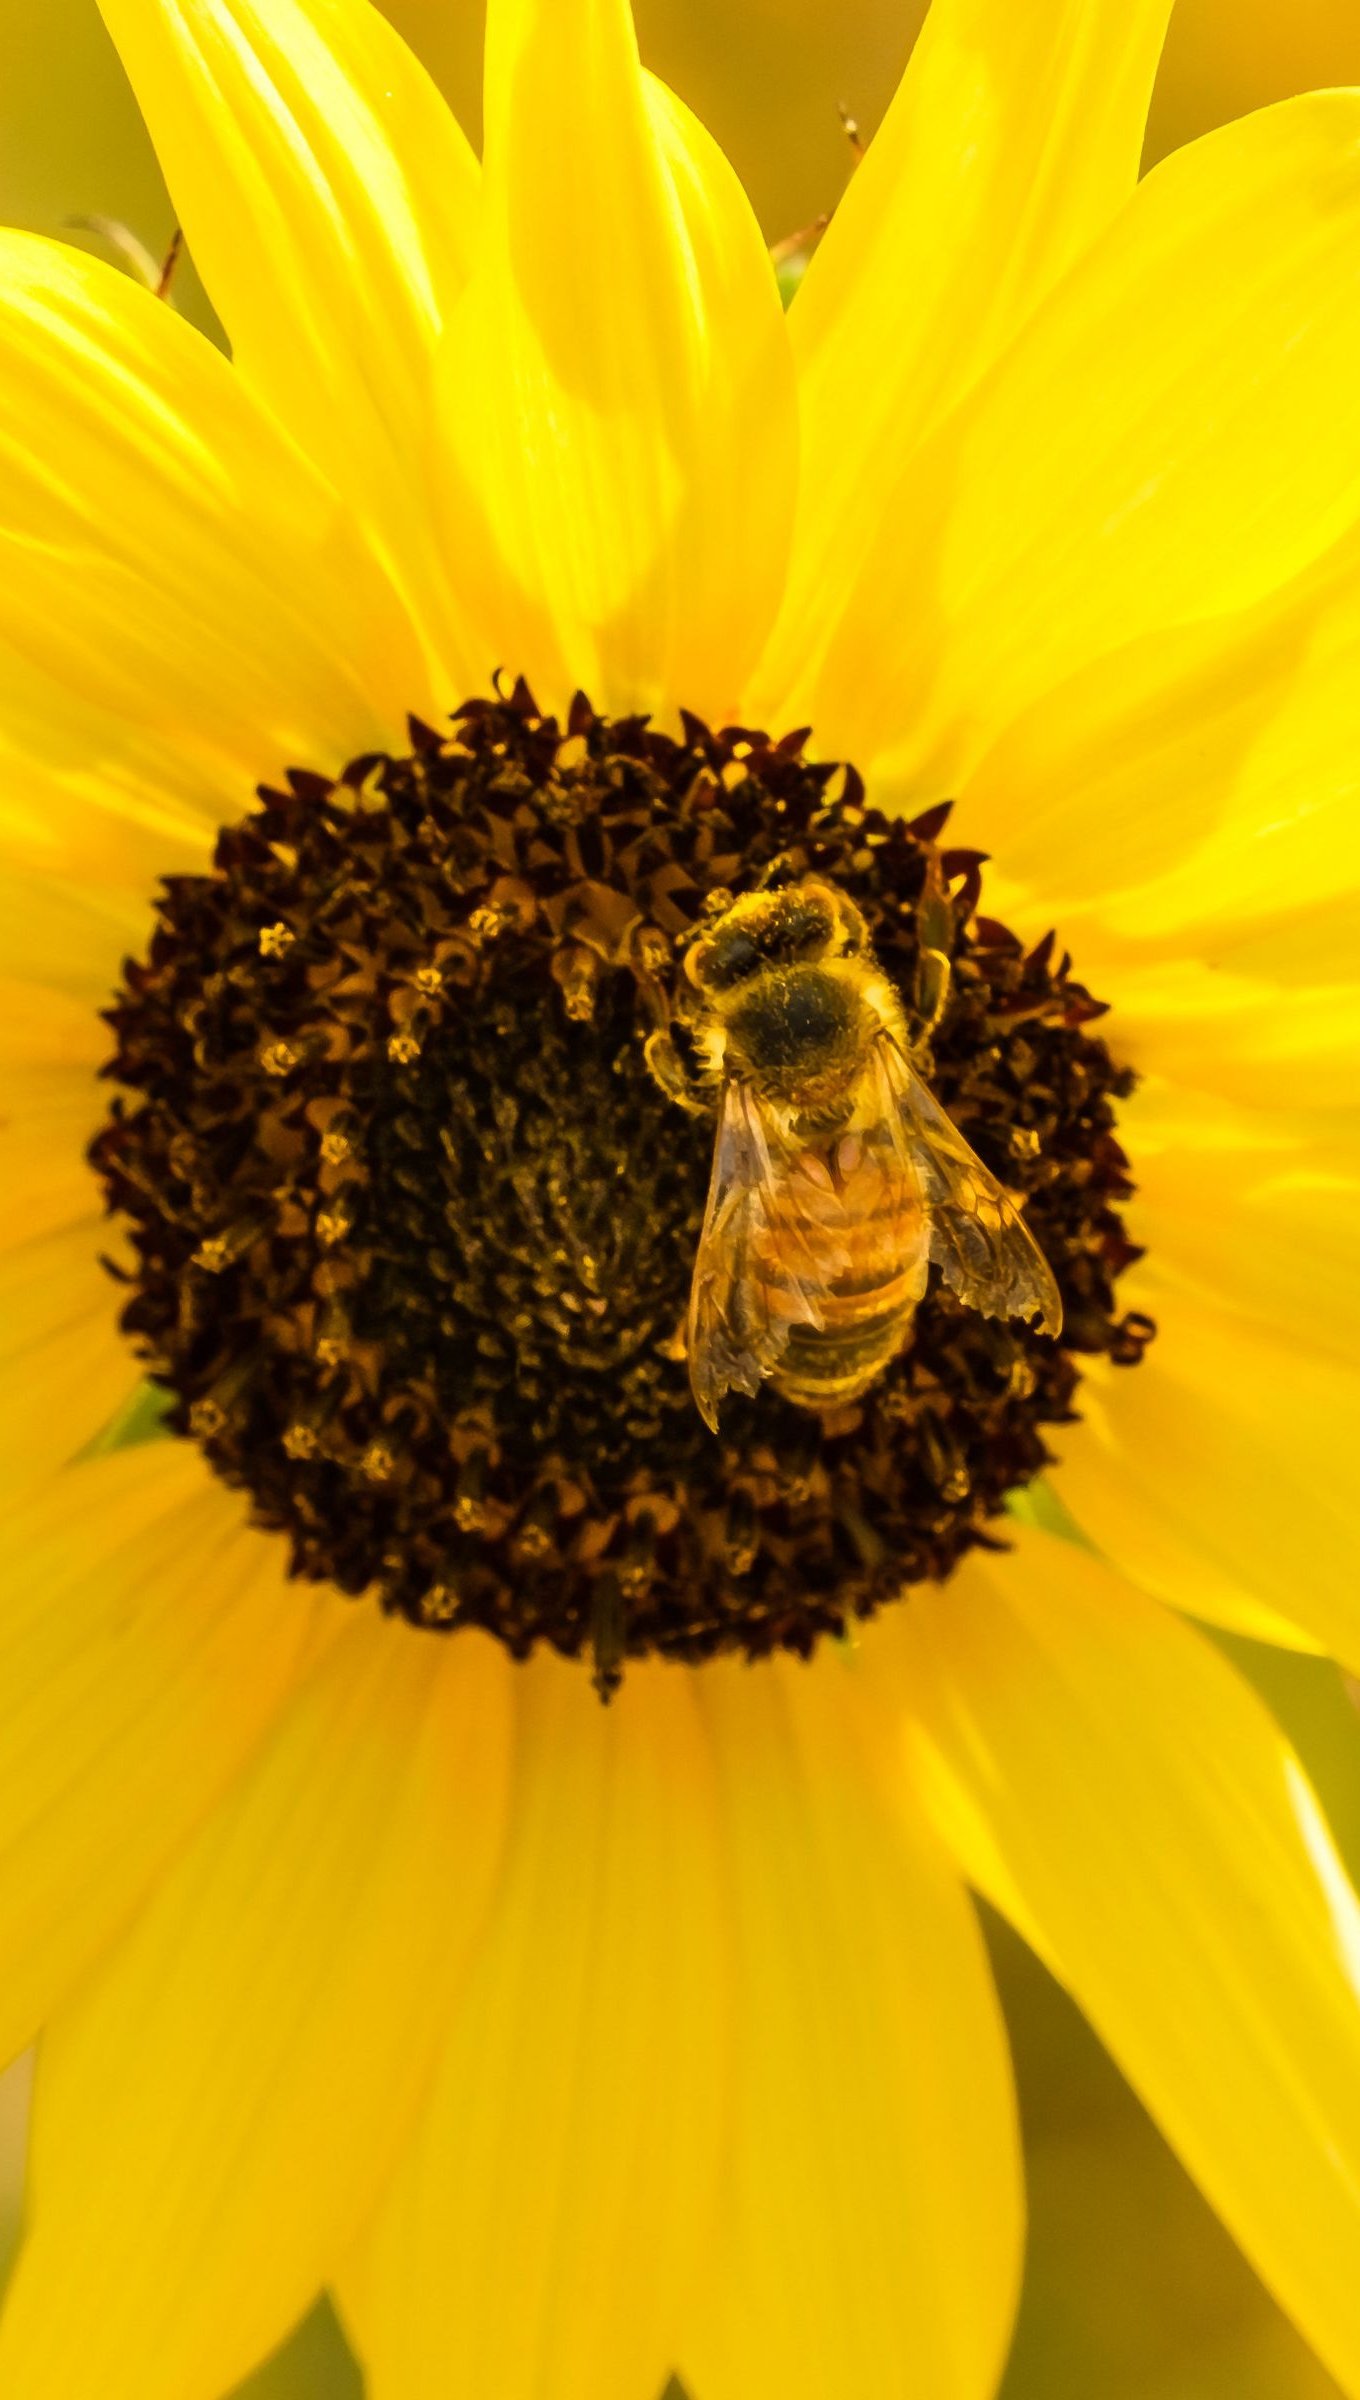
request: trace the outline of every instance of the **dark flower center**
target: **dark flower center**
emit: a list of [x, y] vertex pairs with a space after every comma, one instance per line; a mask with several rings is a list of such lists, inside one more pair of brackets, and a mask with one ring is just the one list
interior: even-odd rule
[[[570, 1655], [593, 1650], [604, 1683], [625, 1656], [801, 1652], [988, 1541], [1007, 1495], [1050, 1462], [1042, 1428], [1071, 1420], [1082, 1350], [1135, 1362], [1152, 1328], [1117, 1311], [1113, 1280], [1134, 1255], [1116, 1212], [1131, 1189], [1110, 1103], [1132, 1085], [1089, 1025], [1101, 1012], [1048, 939], [1030, 952], [979, 910], [981, 858], [941, 844], [945, 806], [908, 825], [869, 808], [854, 770], [807, 763], [801, 741], [686, 722], [683, 741], [575, 704], [566, 726], [539, 715], [522, 684], [509, 699], [468, 703], [448, 737], [414, 723], [409, 755], [358, 759], [337, 782], [299, 771], [218, 839], [213, 872], [166, 882], [150, 947], [109, 1011], [118, 1097], [91, 1153], [110, 1207], [129, 1221], [136, 1262], [122, 1324], [168, 1402], [168, 1419], [289, 1543], [294, 1568], [430, 1628], [486, 1627], [522, 1657], [543, 1640]], [[718, 1438], [698, 1418], [681, 1336], [706, 1193], [714, 1127], [666, 1097], [643, 1056], [694, 926], [777, 864], [838, 883], [865, 915], [881, 965], [905, 995], [916, 981], [922, 891], [945, 890], [954, 974], [929, 1063], [933, 1091], [992, 1171], [1016, 1192], [1063, 1291], [1062, 1342], [967, 1309], [933, 1281], [906, 1349], [854, 1407], [822, 1418], [763, 1391], [727, 1403]]]

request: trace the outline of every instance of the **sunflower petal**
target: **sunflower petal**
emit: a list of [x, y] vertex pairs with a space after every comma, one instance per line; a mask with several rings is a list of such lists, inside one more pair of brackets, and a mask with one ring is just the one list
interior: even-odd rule
[[795, 678], [809, 627], [845, 608], [878, 526], [885, 480], [1013, 340], [1043, 297], [1098, 235], [1134, 190], [1150, 94], [1171, 0], [1135, 0], [1116, 8], [1091, 0], [934, 0], [895, 99], [808, 269], [789, 315], [800, 389], [803, 465], [793, 568], [773, 655], [760, 680], [777, 688]]
[[713, 2234], [726, 2064], [721, 2033], [726, 1993], [720, 1838], [711, 1773], [692, 1683], [671, 1668], [631, 1668], [620, 1700], [604, 1715], [579, 1669], [548, 1660], [516, 1670], [523, 1694], [513, 1816], [501, 1892], [455, 2019], [434, 2092], [369, 2238], [339, 2280], [339, 2299], [366, 2370], [370, 2400], [427, 2392], [484, 2392], [502, 2400], [629, 2400], [660, 2391], [676, 2355], [680, 2298]]
[[1206, 1093], [1147, 1081], [1122, 1106], [1120, 1133], [1137, 1163], [1137, 1198], [1128, 1215], [1130, 1231], [1150, 1256], [1143, 1273], [1149, 1306], [1156, 1308], [1158, 1285], [1206, 1302], [1250, 1328], [1260, 1326], [1301, 1353], [1313, 1351], [1353, 1364], [1360, 1355], [1360, 1257], [1354, 1233], [1360, 1218], [1360, 1111], [1283, 1109], [1214, 1100]]
[[491, 0], [488, 23], [482, 249], [467, 300], [456, 317], [444, 355], [447, 523], [474, 614], [499, 645], [484, 664], [527, 674], [541, 702], [561, 706], [576, 685], [611, 711], [682, 704], [716, 718], [728, 714], [771, 620], [781, 586], [792, 506], [795, 430], [792, 361], [771, 262], [738, 179], [696, 120], [640, 69], [628, 0]]
[[1120, 1055], [1140, 1071], [1227, 1101], [1273, 1109], [1353, 1109], [1360, 1101], [1360, 985], [1352, 969], [1343, 983], [1299, 983], [1284, 989], [1267, 974], [1227, 972], [1210, 958], [1133, 959], [1113, 970], [1108, 957], [1102, 964], [1103, 994], [1116, 1005]]
[[862, 2400], [865, 2393], [929, 2394], [932, 2400], [991, 2400], [1007, 2344], [1018, 2279], [1022, 2213], [1014, 2109], [1005, 2039], [978, 1926], [921, 1816], [895, 1815], [878, 1783], [880, 1725], [854, 1706], [855, 1673], [833, 1653], [810, 1668], [764, 1667], [705, 1676], [705, 1701], [717, 1744], [738, 1956], [734, 1997], [735, 2079], [729, 2203], [720, 2250], [679, 2363], [683, 2377], [706, 2400], [749, 2400], [753, 2392], [794, 2391], [810, 2400]]
[[[92, 1072], [42, 1073], [29, 1069], [12, 1069], [7, 1077], [6, 1114], [0, 1121], [0, 1257], [26, 1243], [40, 1241], [46, 1231], [66, 1237], [78, 1226], [90, 1266], [100, 1248], [110, 1246], [97, 1212], [98, 1192], [83, 1153], [101, 1117], [100, 1095]], [[112, 1285], [105, 1276], [102, 1288], [112, 1300]]]
[[[208, 770], [172, 741], [149, 735], [106, 709], [81, 705], [60, 682], [44, 677], [0, 638], [0, 866], [5, 876], [32, 882], [48, 878], [118, 897], [145, 924], [146, 898], [164, 872], [201, 871], [210, 851], [214, 817], [239, 801], [239, 775]], [[10, 949], [12, 919], [4, 926], [4, 961], [37, 981], [59, 984], [61, 976], [31, 972], [21, 941]]]
[[[75, 878], [43, 871], [6, 854], [5, 829], [0, 825], [0, 978], [74, 1000], [89, 1012], [108, 1004], [121, 958], [146, 937], [151, 865], [149, 856], [146, 892], [134, 894], [123, 884], [94, 876]], [[90, 1044], [108, 1046], [105, 1028], [96, 1026]], [[165, 866], [164, 852], [157, 864]]]
[[0, 1677], [4, 1722], [0, 1762], [0, 1948], [7, 1966], [0, 1992], [0, 2057], [21, 2049], [105, 1945], [246, 1759], [284, 1699], [318, 1630], [317, 1604], [284, 1583], [282, 1554], [242, 1526], [237, 1505], [207, 1478], [201, 1460], [180, 1445], [158, 1445], [65, 1472], [8, 1514], [0, 1574]]
[[298, 763], [325, 767], [404, 733], [406, 710], [422, 705], [426, 682], [408, 621], [336, 500], [259, 409], [227, 362], [185, 323], [112, 268], [34, 236], [0, 232], [0, 368], [8, 401], [0, 455], [0, 685], [26, 667], [33, 680], [28, 707], [6, 712], [7, 747], [27, 733], [45, 775], [55, 759], [81, 780], [132, 759], [148, 789], [161, 770], [167, 792], [239, 811], [258, 779]]
[[108, 1235], [100, 1221], [86, 1217], [45, 1236], [0, 1249], [0, 1493], [22, 1491], [74, 1459], [98, 1435], [138, 1381], [139, 1368], [117, 1325], [117, 1287], [97, 1256]]
[[[108, 1048], [108, 1034], [85, 999], [0, 974], [0, 1254], [22, 1242], [95, 1216], [98, 1192], [83, 1153], [107, 1106], [96, 1075]], [[90, 1254], [99, 1246], [91, 1225]]]
[[1360, 93], [1325, 93], [1286, 103], [1210, 135], [1160, 165], [1001, 361], [883, 494], [879, 530], [849, 607], [827, 623], [827, 646], [798, 689], [797, 714], [816, 724], [823, 747], [880, 763], [904, 790], [954, 791], [1005, 724], [1092, 659], [1159, 629], [1254, 605], [1337, 540], [1360, 509], [1360, 422], [1334, 399], [1360, 371]]
[[98, 1977], [44, 2038], [35, 2104], [29, 2232], [0, 2332], [0, 2381], [17, 2395], [97, 2390], [112, 2400], [215, 2400], [281, 2336], [317, 2290], [330, 2259], [374, 2201], [420, 2098], [459, 1969], [481, 1918], [499, 1846], [510, 1676], [503, 1654], [478, 1635], [439, 1647], [373, 1612], [353, 1617], [239, 1785], [177, 1863]]
[[1360, 2385], [1360, 1913], [1298, 1762], [1261, 1704], [1204, 1640], [1070, 1545], [1031, 1533], [1014, 1558], [971, 1570], [947, 1592], [915, 1595], [908, 1616], [919, 1746], [968, 1793], [1074, 1997], [1286, 2311], [1297, 2321], [1349, 2395]]
[[443, 99], [401, 37], [368, 0], [100, 0], [101, 11], [138, 95], [195, 258], [226, 326], [241, 374], [367, 522], [399, 575], [430, 567], [420, 532], [432, 358], [446, 317], [468, 274], [476, 229], [478, 174], [475, 158]]
[[[1022, 930], [1041, 932], [1055, 921], [1080, 944], [1082, 962], [1193, 955], [1222, 964], [1245, 963], [1247, 943], [1256, 942], [1260, 964], [1328, 977], [1315, 932], [1323, 906], [1339, 939], [1333, 971], [1339, 979], [1360, 953], [1354, 921], [1360, 857], [1360, 536], [1352, 532], [1309, 570], [1254, 609], [1155, 633], [1086, 667], [1005, 730], [961, 793], [961, 838], [994, 848], [1005, 886], [988, 879], [998, 911]], [[1351, 902], [1348, 928], [1334, 906], [1340, 894]]]
[[[10, 1495], [67, 1463], [97, 1433], [135, 1381], [139, 1370], [117, 1328], [118, 1288], [100, 1257], [118, 1247], [113, 1227], [99, 1214], [99, 1192], [84, 1153], [108, 1103], [96, 1075], [109, 1039], [96, 1014], [86, 945], [111, 967], [115, 952], [110, 922], [73, 890], [65, 907], [49, 878], [13, 876], [7, 867], [0, 874], [0, 917], [31, 899], [35, 964], [48, 966], [72, 988], [48, 988], [0, 974], [0, 1489]], [[12, 948], [23, 944], [24, 928], [16, 924]]]
[[1354, 1428], [1360, 1420], [1360, 1376], [1352, 1359], [1332, 1358], [1237, 1316], [1155, 1270], [1142, 1268], [1132, 1297], [1156, 1319], [1159, 1332], [1135, 1372], [1089, 1360], [1082, 1395], [1082, 1424], [1069, 1430], [1055, 1484], [1089, 1539], [1136, 1582], [1171, 1604], [1266, 1639], [1283, 1638], [1296, 1625], [1307, 1640], [1360, 1671], [1360, 1593], [1354, 1565], [1360, 1550], [1360, 1506], [1353, 1468]]

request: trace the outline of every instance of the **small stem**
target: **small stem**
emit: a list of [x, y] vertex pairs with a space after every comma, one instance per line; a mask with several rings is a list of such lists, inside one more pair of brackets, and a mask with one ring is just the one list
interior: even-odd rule
[[182, 255], [184, 240], [182, 227], [176, 226], [174, 230], [154, 287], [154, 295], [158, 300], [168, 301], [173, 280]]

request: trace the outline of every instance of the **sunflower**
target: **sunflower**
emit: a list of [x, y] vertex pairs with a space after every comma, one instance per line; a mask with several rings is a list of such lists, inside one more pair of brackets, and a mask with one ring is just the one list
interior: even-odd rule
[[[0, 239], [4, 1051], [2, 2029], [10, 2053], [42, 2031], [26, 2238], [0, 2335], [7, 2400], [217, 2400], [329, 2285], [377, 2400], [651, 2400], [674, 2369], [698, 2400], [984, 2399], [1002, 2372], [1021, 2266], [1022, 2190], [1009, 2060], [970, 1888], [1003, 1911], [1076, 1999], [1240, 2244], [1346, 2392], [1360, 2395], [1360, 1915], [1301, 1767], [1263, 1705], [1193, 1618], [1356, 1667], [1356, 768], [1360, 747], [1360, 95], [1325, 93], [1260, 113], [1135, 176], [1168, 0], [942, 0], [787, 316], [745, 195], [703, 128], [640, 67], [627, 0], [490, 0], [482, 168], [413, 58], [365, 0], [101, 0], [231, 346], [231, 360], [113, 268], [34, 236]], [[1024, 1208], [1063, 1291], [1062, 1339], [928, 1291], [910, 1345], [854, 1407], [817, 1415], [763, 1387], [700, 1423], [678, 1342], [713, 1133], [651, 1070], [690, 934], [789, 859], [849, 894], [904, 996], [932, 957], [952, 968], [929, 1055], [935, 1092]]]

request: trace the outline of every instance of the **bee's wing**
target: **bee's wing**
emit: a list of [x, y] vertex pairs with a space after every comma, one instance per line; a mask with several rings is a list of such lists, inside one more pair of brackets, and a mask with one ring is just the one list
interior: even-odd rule
[[754, 1394], [778, 1364], [796, 1323], [819, 1328], [825, 1323], [822, 1302], [829, 1282], [845, 1270], [849, 1260], [837, 1224], [839, 1209], [833, 1190], [810, 1177], [781, 1136], [775, 1117], [749, 1088], [731, 1080], [723, 1090], [706, 1213], [694, 1268], [687, 1331], [690, 1382], [702, 1418], [716, 1432], [719, 1403], [730, 1389]]
[[893, 1040], [886, 1034], [877, 1046], [873, 1070], [879, 1081], [883, 1115], [922, 1189], [930, 1222], [930, 1256], [939, 1264], [945, 1282], [966, 1304], [995, 1317], [1036, 1317], [1041, 1330], [1056, 1337], [1062, 1325], [1062, 1304], [1051, 1270], [1014, 1201], [981, 1162]]

